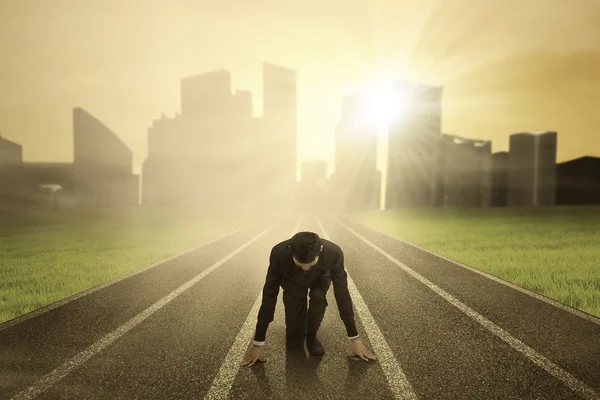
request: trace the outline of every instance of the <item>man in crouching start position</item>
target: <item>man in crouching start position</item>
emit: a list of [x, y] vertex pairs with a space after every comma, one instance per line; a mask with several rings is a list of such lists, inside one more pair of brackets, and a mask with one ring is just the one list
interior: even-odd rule
[[[347, 274], [344, 268], [344, 254], [339, 246], [328, 240], [321, 238], [314, 232], [298, 232], [291, 238], [277, 244], [271, 250], [266, 280], [263, 290], [262, 302], [258, 315], [253, 345], [241, 365], [251, 366], [261, 359], [264, 349], [266, 332], [269, 324], [273, 319], [280, 285], [283, 289], [283, 300], [285, 308], [286, 335], [288, 341], [299, 340], [305, 335], [307, 348], [310, 354], [316, 356], [324, 354], [323, 346], [316, 336], [327, 306], [326, 295], [329, 285], [333, 282], [334, 295], [339, 309], [340, 316], [345, 326], [350, 344], [352, 355], [356, 355], [367, 361], [376, 358], [360, 341], [355, 324], [351, 297], [347, 285]], [[307, 297], [309, 293], [310, 299], [307, 313]]]

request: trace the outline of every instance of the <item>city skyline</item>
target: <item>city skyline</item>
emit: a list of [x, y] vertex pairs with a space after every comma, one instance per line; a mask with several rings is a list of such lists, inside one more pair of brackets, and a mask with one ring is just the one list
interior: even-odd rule
[[[345, 13], [336, 13], [341, 3], [334, 1], [322, 4], [317, 24], [307, 24], [315, 19], [310, 3], [280, 6], [265, 3], [254, 8], [238, 4], [205, 6], [177, 5], [167, 9], [136, 4], [100, 6], [84, 2], [63, 1], [65, 12], [56, 13], [58, 5], [29, 7], [26, 2], [0, 5], [2, 18], [0, 48], [5, 55], [0, 82], [0, 135], [23, 145], [23, 157], [25, 161], [72, 162], [71, 109], [79, 106], [91, 111], [122, 139], [133, 152], [134, 173], [140, 174], [147, 147], [146, 132], [156, 115], [173, 116], [179, 105], [177, 83], [182, 77], [223, 68], [232, 73], [234, 90], [244, 89], [253, 92], [255, 117], [263, 104], [259, 66], [263, 59], [298, 70], [298, 179], [301, 161], [326, 159], [329, 173], [333, 172], [333, 148], [335, 125], [340, 118], [342, 98], [349, 93], [364, 90], [372, 80], [406, 79], [424, 83], [433, 82], [444, 86], [442, 132], [492, 142], [492, 152], [508, 151], [509, 135], [522, 131], [559, 131], [557, 162], [600, 154], [600, 121], [595, 110], [600, 79], [600, 46], [591, 39], [600, 35], [600, 28], [590, 23], [599, 12], [592, 2], [581, 1], [576, 9], [559, 2], [501, 3], [485, 2], [462, 11], [460, 4], [444, 5], [434, 14], [412, 2], [368, 6], [366, 1], [345, 2]], [[169, 33], [156, 25], [179, 22], [180, 29]], [[256, 29], [268, 16], [277, 21], [270, 28]], [[451, 16], [460, 11], [462, 24], [458, 27]], [[554, 29], [552, 22], [560, 15], [562, 29]], [[139, 23], [134, 31], [127, 22], [134, 17]], [[247, 37], [239, 41], [235, 29], [243, 30]], [[231, 12], [242, 7], [245, 15]], [[281, 29], [276, 38], [270, 29]], [[107, 24], [114, 28], [108, 31], [101, 28]], [[527, 26], [537, 25], [534, 34]], [[206, 27], [202, 33], [195, 26]], [[322, 37], [330, 38], [325, 46]]]
[[295, 198], [297, 170], [297, 86], [296, 71], [264, 61], [263, 66], [263, 89], [265, 96], [263, 117], [257, 118], [252, 115], [253, 96], [251, 91], [231, 91], [231, 73], [225, 70], [213, 71], [181, 79], [181, 111], [172, 118], [160, 117], [148, 130], [148, 157], [144, 162], [142, 173], [142, 204], [201, 204], [205, 207], [222, 207], [227, 203], [231, 208], [240, 207], [245, 208], [262, 207], [272, 209], [284, 203], [290, 208]]
[[[383, 172], [388, 159], [389, 143], [388, 130], [391, 126], [384, 128], [375, 129], [370, 132], [377, 137], [377, 168]], [[335, 171], [335, 143], [332, 147], [331, 157], [319, 157], [305, 158], [297, 157], [297, 183], [301, 180], [302, 163], [325, 161], [327, 165], [327, 178]], [[492, 147], [492, 153], [508, 152], [509, 145], [500, 149], [498, 145], [494, 146], [494, 140], [483, 137], [468, 137], [461, 132], [446, 132], [443, 127], [445, 110], [442, 93], [441, 134], [443, 135], [460, 137], [469, 140], [490, 142]], [[5, 133], [0, 132], [0, 137], [13, 142], [22, 146], [22, 159], [26, 162], [58, 163], [73, 162], [74, 158], [59, 159], [41, 158], [32, 160], [27, 158], [27, 150], [24, 145]], [[249, 96], [252, 104], [251, 117], [256, 118], [262, 118], [263, 112], [255, 113], [257, 101], [255, 101], [257, 97], [263, 97], [259, 90], [260, 96], [249, 90], [232, 87], [230, 94], [236, 96]], [[181, 115], [181, 110], [174, 110], [171, 116], [167, 116], [165, 112], [160, 112], [160, 117], [156, 116], [149, 121], [145, 135], [152, 129], [153, 125], [165, 118], [176, 118]], [[218, 69], [220, 70], [205, 71], [187, 76], [180, 77], [180, 83], [195, 76], [208, 75], [216, 73], [224, 73], [230, 76], [231, 81], [236, 80], [227, 69]], [[561, 147], [557, 145], [557, 163], [576, 160], [582, 157], [599, 157], [593, 153], [589, 152], [570, 156], [561, 160], [558, 156]], [[340, 99], [340, 112], [333, 130], [334, 141], [335, 134], [340, 118], [344, 118], [343, 105], [347, 98], [358, 95], [354, 93], [346, 93]], [[527, 131], [522, 129], [506, 133], [506, 140], [509, 144], [511, 135], [522, 133], [543, 133], [549, 130]], [[143, 160], [136, 170], [136, 163], [132, 161], [132, 170], [134, 174], [141, 174]], [[401, 82], [407, 82], [401, 79], [395, 79], [387, 82], [391, 88]], [[126, 144], [118, 131], [112, 129], [122, 143]], [[72, 141], [69, 153], [73, 155], [74, 142]], [[367, 101], [362, 101], [365, 105], [364, 113], [368, 113]], [[69, 111], [80, 108], [80, 106], [73, 106]], [[419, 82], [410, 82], [408, 84], [419, 85]], [[133, 159], [137, 158], [132, 148]], [[370, 88], [366, 88], [363, 93], [367, 92]], [[149, 156], [148, 149], [144, 153]], [[270, 64], [268, 61], [262, 64]], [[70, 113], [68, 118], [72, 118]]]
[[[316, 179], [302, 181], [296, 177], [302, 174], [307, 161], [297, 161], [297, 72], [290, 68], [263, 61], [263, 118], [253, 116], [253, 94], [249, 90], [232, 90], [232, 75], [226, 70], [210, 71], [181, 78], [181, 108], [172, 119], [161, 113], [148, 130], [148, 155], [141, 174], [141, 204], [184, 204], [219, 208], [226, 205], [248, 209], [298, 206], [303, 190], [315, 190], [311, 203], [316, 207], [320, 201], [329, 202], [328, 207], [356, 211], [360, 210], [428, 206], [465, 206], [470, 207], [555, 205], [558, 192], [565, 193], [565, 187], [586, 189], [592, 197], [593, 174], [572, 167], [570, 172], [557, 174], [557, 153], [557, 131], [518, 132], [511, 134], [509, 152], [492, 152], [492, 142], [444, 133], [442, 127], [444, 87], [397, 80], [386, 86], [373, 86], [368, 91], [348, 94], [342, 100], [342, 116], [336, 125], [335, 138], [334, 173], [329, 176], [326, 191]], [[110, 129], [94, 118], [88, 129], [77, 129], [81, 108], [74, 108], [74, 159], [91, 156], [99, 164], [112, 164], [111, 148], [125, 155], [126, 169], [132, 170], [132, 152]], [[3, 139], [7, 159], [3, 161], [8, 166], [14, 158], [22, 159], [22, 147]], [[389, 131], [385, 159], [379, 156], [378, 131]], [[104, 151], [96, 151], [87, 135], [92, 135]], [[44, 184], [45, 180], [30, 174], [28, 180]], [[117, 190], [121, 196], [130, 190], [123, 186]]]

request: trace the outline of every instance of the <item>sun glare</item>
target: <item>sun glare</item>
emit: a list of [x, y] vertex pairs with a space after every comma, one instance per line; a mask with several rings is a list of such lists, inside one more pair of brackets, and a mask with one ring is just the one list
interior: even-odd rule
[[371, 123], [375, 124], [378, 128], [383, 129], [387, 128], [390, 122], [401, 115], [406, 108], [407, 102], [406, 96], [402, 93], [394, 90], [393, 86], [390, 84], [377, 84], [379, 85], [374, 85], [368, 93], [367, 108], [367, 115]]

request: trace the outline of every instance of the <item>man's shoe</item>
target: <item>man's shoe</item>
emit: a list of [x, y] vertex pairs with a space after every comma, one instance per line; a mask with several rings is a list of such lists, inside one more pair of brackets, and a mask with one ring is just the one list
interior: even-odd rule
[[324, 350], [322, 345], [315, 335], [307, 335], [307, 339], [306, 344], [308, 350], [311, 355], [315, 356], [319, 356], [324, 354]]

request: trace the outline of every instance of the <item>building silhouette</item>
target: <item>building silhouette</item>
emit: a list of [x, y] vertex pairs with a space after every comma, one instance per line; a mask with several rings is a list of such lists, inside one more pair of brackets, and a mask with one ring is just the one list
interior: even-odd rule
[[133, 205], [139, 203], [139, 176], [132, 173], [133, 167], [133, 157], [131, 149], [123, 143], [121, 139], [100, 121], [83, 109], [78, 107], [73, 109], [74, 158], [73, 169], [79, 187], [78, 192], [79, 201], [92, 205]]
[[348, 212], [355, 211], [378, 210], [380, 206], [380, 195], [381, 175], [377, 167], [377, 128], [365, 118], [366, 102], [366, 94], [359, 93], [345, 96], [343, 100], [341, 118], [336, 125], [334, 164], [334, 172], [330, 178], [328, 186], [328, 200], [331, 206], [331, 211], [341, 211]]
[[519, 133], [511, 135], [509, 141], [509, 168], [507, 205], [527, 207], [534, 206], [551, 206], [556, 204], [556, 166], [557, 132], [542, 132], [540, 133]]
[[22, 146], [17, 143], [8, 140], [4, 138], [0, 135], [0, 166], [4, 165], [19, 164], [23, 162], [22, 153]]
[[496, 207], [499, 206], [503, 207], [507, 205], [508, 183], [508, 172], [509, 152], [497, 152], [492, 155], [492, 186], [491, 205]]
[[415, 84], [404, 81], [397, 81], [394, 90], [398, 99], [408, 99], [400, 102], [404, 110], [398, 113], [390, 125], [388, 133], [388, 163], [386, 197], [386, 209], [401, 207], [433, 206], [439, 195], [436, 194], [437, 172], [437, 151], [438, 141], [441, 134], [441, 102], [443, 87]]
[[437, 158], [437, 180], [435, 188], [436, 205], [447, 207], [486, 207], [491, 205], [491, 188], [492, 170], [491, 141], [467, 139], [459, 136], [445, 134], [438, 137]]
[[288, 210], [295, 205], [296, 187], [296, 76], [294, 71], [264, 62], [264, 110], [262, 119], [252, 116], [253, 105], [252, 93], [248, 91], [232, 91], [230, 73], [220, 70], [181, 79], [181, 113], [172, 118], [164, 116], [154, 121], [148, 132], [148, 156], [143, 165], [142, 184], [142, 204], [192, 205], [203, 209], [248, 211], [253, 210]]
[[4, 139], [0, 140], [0, 152], [12, 155], [1, 158], [5, 161], [0, 162], [0, 205], [4, 207], [41, 207], [64, 208], [84, 206], [117, 206], [138, 204], [139, 182], [138, 176], [132, 173], [132, 152], [114, 133], [92, 115], [80, 108], [73, 108], [74, 163], [22, 162], [21, 145], [7, 144]]
[[230, 72], [223, 70], [218, 70], [187, 77], [181, 78], [181, 113], [183, 117], [189, 120], [196, 120], [215, 121], [220, 122], [227, 118], [233, 103]]
[[110, 130], [103, 123], [81, 108], [78, 107], [73, 109], [73, 129], [74, 163], [78, 165], [87, 165], [102, 168], [111, 168], [116, 170], [125, 171], [130, 173], [132, 171], [133, 161], [132, 151], [123, 143], [121, 139]]
[[557, 164], [557, 188], [556, 205], [583, 205], [600, 204], [600, 157], [594, 157], [586, 156], [564, 162]]
[[20, 171], [23, 162], [22, 153], [22, 146], [18, 144], [0, 136], [0, 206], [14, 206], [19, 205], [22, 201], [22, 184], [15, 178], [15, 172]]
[[248, 200], [250, 154], [248, 146], [252, 121], [252, 99], [248, 92], [231, 93], [231, 77], [227, 71], [215, 71], [183, 78], [181, 82], [181, 113], [169, 118], [163, 115], [148, 128], [148, 158], [143, 162], [142, 185], [142, 204], [194, 205], [206, 209], [226, 208], [230, 209], [248, 207]]
[[[85, 185], [85, 177], [77, 173], [73, 163], [24, 162], [20, 164], [3, 165], [0, 169], [0, 207], [21, 208], [43, 207], [48, 208], [65, 208], [86, 205], [82, 196], [82, 189]], [[54, 185], [61, 189], [57, 200], [50, 196], [42, 187]]]

